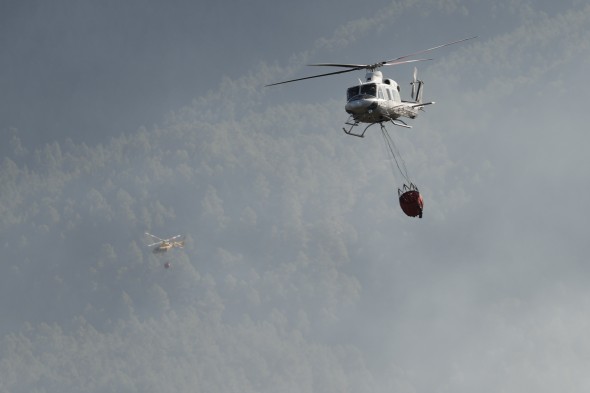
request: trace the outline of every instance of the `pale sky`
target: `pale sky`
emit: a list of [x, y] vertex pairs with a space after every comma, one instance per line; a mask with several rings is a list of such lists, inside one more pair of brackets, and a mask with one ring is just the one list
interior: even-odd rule
[[[584, 1], [505, 0], [493, 2], [456, 0], [257, 2], [218, 2], [205, 5], [194, 2], [4, 2], [0, 9], [0, 134], [6, 142], [0, 148], [3, 160], [0, 231], [6, 266], [1, 310], [7, 317], [0, 339], [0, 391], [89, 391], [522, 392], [586, 392], [590, 387], [590, 364], [587, 214], [582, 203], [590, 191], [587, 112], [590, 57], [590, 6]], [[343, 134], [345, 91], [365, 75], [361, 72], [266, 88], [265, 84], [318, 73], [306, 64], [323, 62], [374, 63], [477, 34], [477, 39], [429, 53], [434, 60], [417, 65], [425, 86], [424, 99], [437, 101], [411, 122], [412, 130], [388, 127], [425, 201], [424, 219], [409, 218], [402, 214], [396, 199], [401, 180], [391, 169], [376, 127], [363, 140]], [[174, 267], [163, 274], [159, 260], [140, 243], [145, 230], [187, 234], [187, 248], [171, 256]], [[408, 98], [413, 64], [381, 70], [400, 83], [403, 98]], [[20, 362], [35, 364], [18, 373]], [[55, 156], [64, 161], [51, 168]]]

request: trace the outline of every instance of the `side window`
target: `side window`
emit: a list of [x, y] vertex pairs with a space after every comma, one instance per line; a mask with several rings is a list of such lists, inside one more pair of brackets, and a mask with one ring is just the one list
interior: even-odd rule
[[388, 98], [389, 100], [393, 100], [393, 96], [390, 88], [389, 88], [385, 91], [387, 91]]
[[380, 86], [379, 85], [378, 92], [378, 98], [380, 99], [384, 99], [383, 90], [384, 89]]

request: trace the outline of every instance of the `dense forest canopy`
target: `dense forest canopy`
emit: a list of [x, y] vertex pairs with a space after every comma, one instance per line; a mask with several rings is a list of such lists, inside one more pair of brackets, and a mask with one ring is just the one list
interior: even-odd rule
[[[3, 313], [11, 323], [2, 325], [6, 353], [2, 371], [12, 376], [2, 380], [6, 387], [62, 386], [63, 381], [90, 389], [125, 386], [128, 372], [119, 363], [89, 372], [110, 374], [118, 369], [111, 380], [90, 382], [51, 370], [53, 360], [43, 360], [43, 353], [59, 351], [68, 367], [77, 367], [77, 357], [100, 356], [87, 354], [79, 345], [90, 345], [93, 351], [124, 351], [113, 339], [124, 341], [148, 328], [155, 337], [142, 340], [161, 340], [162, 349], [175, 342], [184, 342], [186, 353], [163, 359], [161, 372], [186, 365], [184, 356], [196, 356], [204, 367], [218, 368], [213, 359], [236, 345], [218, 341], [247, 339], [261, 352], [267, 367], [255, 364], [234, 382], [225, 382], [224, 374], [210, 380], [202, 389], [234, 383], [249, 391], [241, 379], [286, 372], [293, 384], [301, 377], [324, 380], [330, 386], [329, 375], [313, 375], [322, 367], [312, 365], [326, 356], [339, 364], [334, 372], [352, 379], [360, 370], [347, 370], [351, 350], [331, 332], [341, 318], [358, 305], [360, 285], [357, 277], [345, 271], [360, 263], [359, 256], [350, 255], [351, 246], [360, 242], [359, 234], [346, 218], [359, 203], [358, 190], [378, 180], [363, 161], [380, 145], [369, 144], [364, 156], [335, 132], [318, 132], [330, 114], [306, 105], [297, 110], [304, 113], [297, 129], [285, 130], [281, 112], [260, 131], [258, 115], [250, 113], [238, 121], [231, 119], [212, 125], [188, 108], [171, 117], [167, 125], [112, 139], [108, 144], [92, 147], [67, 141], [31, 151], [21, 145], [17, 133], [12, 137], [13, 154], [5, 158], [1, 168], [3, 259], [7, 261], [0, 288]], [[163, 255], [152, 255], [142, 235], [146, 230], [166, 236], [179, 232], [187, 234], [186, 247]], [[30, 342], [48, 341], [39, 351], [31, 354], [40, 364], [25, 375], [8, 372], [20, 362], [20, 351]], [[303, 351], [295, 355], [310, 359], [272, 360], [263, 355], [269, 350], [281, 356], [284, 344]], [[147, 360], [156, 355], [141, 351], [125, 363], [147, 368]], [[292, 367], [316, 357], [300, 377], [292, 374]], [[200, 345], [222, 347], [198, 356], [191, 351]], [[159, 389], [146, 380], [133, 389]], [[385, 197], [395, 201], [392, 182]], [[396, 211], [386, 202], [381, 203], [390, 216]], [[332, 337], [333, 345], [312, 344]], [[380, 160], [370, 159], [369, 166], [382, 166]], [[163, 269], [165, 259], [173, 264], [170, 270]], [[271, 344], [273, 335], [283, 344]], [[141, 347], [153, 352], [153, 343]], [[240, 363], [239, 355], [232, 354], [233, 361]], [[194, 376], [193, 384], [205, 377]], [[254, 355], [242, 348], [246, 357]]]
[[[495, 3], [397, 1], [368, 18], [355, 19], [282, 66], [265, 64], [241, 77], [220, 77], [219, 86], [169, 114], [157, 124], [119, 133], [108, 129], [100, 142], [58, 138], [48, 143], [32, 144], [27, 129], [10, 128], [0, 147], [0, 241], [2, 273], [0, 277], [0, 392], [357, 392], [588, 391], [589, 382], [587, 258], [590, 250], [585, 237], [588, 214], [563, 199], [589, 193], [585, 91], [571, 87], [587, 79], [590, 7], [574, 0], [564, 10], [523, 0]], [[406, 217], [399, 208], [396, 189], [403, 183], [389, 162], [377, 129], [371, 129], [363, 140], [342, 134], [344, 91], [351, 79], [268, 90], [263, 84], [304, 72], [300, 66], [323, 49], [356, 47], [359, 55], [368, 45], [353, 45], [362, 37], [375, 32], [381, 54], [393, 22], [396, 35], [410, 30], [397, 22], [416, 16], [426, 28], [439, 19], [455, 19], [493, 34], [442, 56], [419, 73], [427, 81], [425, 95], [437, 101], [407, 129], [390, 130], [426, 202], [423, 220]], [[186, 247], [161, 254], [151, 253], [145, 231], [164, 237], [186, 234]]]

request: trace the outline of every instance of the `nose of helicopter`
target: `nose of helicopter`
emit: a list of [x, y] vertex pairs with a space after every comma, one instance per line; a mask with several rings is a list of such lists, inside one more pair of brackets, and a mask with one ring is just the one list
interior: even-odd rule
[[358, 114], [365, 113], [369, 112], [373, 110], [377, 107], [377, 103], [373, 100], [367, 99], [359, 99], [353, 100], [347, 102], [345, 106], [345, 111], [350, 114]]

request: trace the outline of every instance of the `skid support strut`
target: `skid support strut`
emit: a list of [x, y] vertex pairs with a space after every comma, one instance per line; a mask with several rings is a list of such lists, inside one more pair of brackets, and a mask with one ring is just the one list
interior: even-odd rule
[[[380, 125], [381, 129], [385, 128], [383, 122], [379, 122], [369, 123], [360, 134], [352, 131], [359, 126], [360, 122], [355, 120], [351, 115], [348, 120], [344, 123], [350, 128], [346, 129], [345, 127], [342, 128], [344, 132], [348, 135], [350, 135], [358, 137], [363, 138], [368, 128], [376, 124]], [[393, 125], [405, 128], [413, 128], [409, 125], [403, 121], [399, 119], [388, 119]]]
[[363, 138], [365, 133], [369, 127], [377, 123], [371, 123], [365, 127], [362, 133], [357, 133], [353, 132], [354, 127], [357, 127], [359, 124], [358, 120], [353, 123], [352, 123], [348, 121], [344, 124], [351, 126], [350, 127], [347, 131], [347, 129], [343, 127], [343, 130], [346, 134], [358, 137]]

